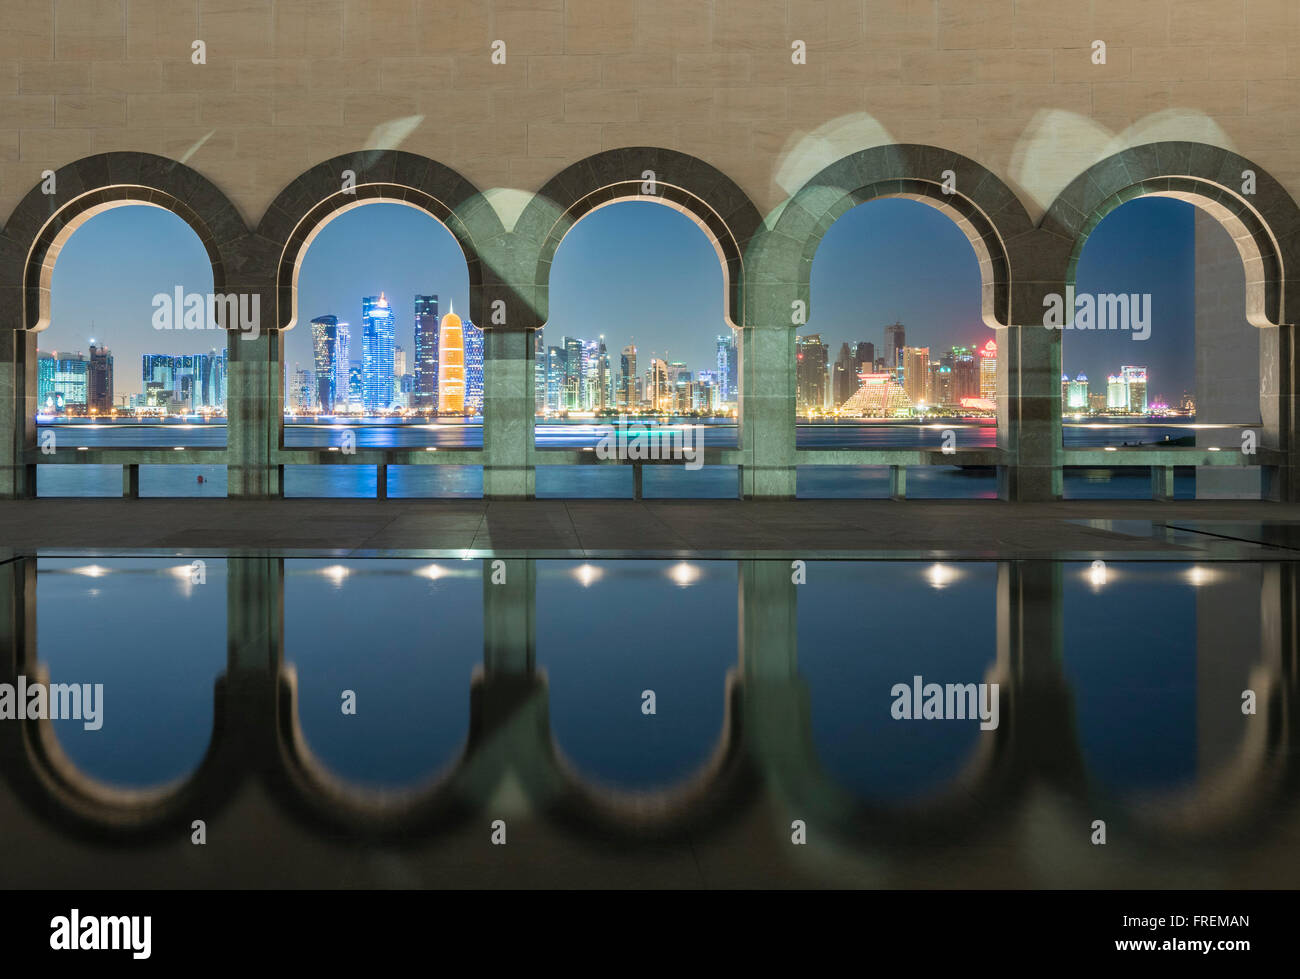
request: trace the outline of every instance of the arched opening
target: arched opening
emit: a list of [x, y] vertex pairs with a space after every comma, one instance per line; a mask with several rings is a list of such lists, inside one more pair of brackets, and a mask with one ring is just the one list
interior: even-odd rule
[[[1128, 464], [1121, 468], [1067, 467], [1063, 486], [1066, 498], [1148, 498], [1152, 489], [1143, 455], [1171, 447], [1240, 451], [1248, 438], [1258, 441], [1261, 425], [1261, 331], [1247, 320], [1249, 286], [1238, 244], [1216, 214], [1197, 206], [1194, 197], [1158, 194], [1131, 200], [1107, 212], [1087, 235], [1077, 253], [1062, 306], [1067, 319], [1062, 339], [1061, 405], [1065, 449], [1106, 449]], [[1258, 466], [1186, 466], [1175, 468], [1174, 498], [1261, 498], [1261, 471]]]
[[[307, 751], [328, 778], [360, 794], [412, 790], [440, 776], [459, 755], [469, 734], [471, 678], [483, 655], [481, 570], [478, 562], [436, 562], [389, 559], [352, 561], [286, 560], [284, 616], [286, 663], [296, 674], [297, 723]], [[378, 611], [401, 609], [397, 616]]]
[[[801, 449], [991, 449], [997, 447], [995, 337], [986, 324], [981, 262], [967, 233], [952, 215], [917, 199], [892, 198], [857, 204], [835, 219], [816, 248], [810, 274], [810, 313], [806, 324], [795, 323], [795, 384], [796, 446]], [[800, 497], [857, 497], [890, 495], [888, 466], [825, 465], [800, 467], [797, 490]], [[909, 497], [996, 497], [996, 476], [992, 466], [912, 466], [907, 475]]]
[[[704, 466], [703, 449], [738, 445], [740, 331], [730, 323], [726, 312], [727, 278], [721, 251], [705, 225], [683, 206], [645, 199], [612, 201], [592, 209], [566, 230], [550, 264], [547, 321], [534, 335], [536, 439], [537, 448], [581, 448], [617, 462], [662, 458], [679, 464], [644, 467], [643, 496], [736, 497], [737, 482], [735, 466]], [[540, 497], [633, 496], [634, 474], [629, 466], [538, 466], [536, 494]]]
[[[292, 323], [281, 344], [285, 448], [322, 448], [339, 452], [340, 464], [285, 466], [286, 496], [374, 496], [377, 478], [375, 466], [345, 464], [342, 459], [358, 450], [412, 448], [477, 448], [483, 445], [484, 330], [470, 318], [470, 274], [463, 249], [446, 226], [422, 207], [380, 198], [367, 198], [333, 212], [307, 236], [294, 269]], [[389, 466], [388, 496], [479, 496], [482, 491], [482, 468], [475, 466]]]
[[[191, 224], [170, 209], [124, 198], [83, 211], [49, 244], [49, 304], [38, 325], [37, 404], [38, 445], [44, 452], [70, 448], [86, 450], [220, 448], [226, 445], [227, 335], [216, 322], [212, 257]], [[43, 464], [37, 467], [37, 494], [43, 496], [119, 496], [123, 490], [121, 466], [108, 464]], [[141, 465], [139, 476], [142, 496], [223, 496], [226, 490], [224, 465]]]

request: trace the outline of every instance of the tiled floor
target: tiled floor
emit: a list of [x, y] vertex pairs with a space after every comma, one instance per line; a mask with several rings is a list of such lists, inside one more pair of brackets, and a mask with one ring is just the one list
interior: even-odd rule
[[0, 547], [14, 551], [146, 549], [349, 553], [419, 551], [496, 553], [536, 556], [778, 556], [789, 555], [977, 558], [1066, 558], [1120, 556], [1162, 558], [1274, 559], [1300, 553], [1300, 509], [1271, 503], [1106, 501], [1016, 504], [982, 501], [809, 501], [787, 502], [688, 501], [534, 501], [528, 502], [321, 500], [300, 501], [110, 500], [32, 500], [0, 503]]

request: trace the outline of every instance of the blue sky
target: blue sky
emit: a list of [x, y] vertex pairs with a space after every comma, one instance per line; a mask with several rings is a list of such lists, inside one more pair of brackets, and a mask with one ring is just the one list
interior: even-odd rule
[[[681, 213], [649, 202], [629, 202], [602, 208], [579, 221], [559, 247], [552, 271], [547, 344], [558, 344], [564, 335], [591, 338], [603, 333], [612, 352], [634, 339], [643, 357], [652, 352], [703, 370], [714, 363], [714, 339], [724, 328], [722, 271], [704, 233]], [[814, 258], [808, 333], [819, 333], [837, 351], [841, 342], [867, 340], [882, 348], [885, 325], [901, 320], [909, 344], [939, 349], [981, 343], [990, 335], [980, 318], [978, 266], [966, 238], [945, 216], [921, 203], [884, 199], [854, 208], [831, 227]], [[151, 328], [152, 296], [176, 289], [206, 293], [213, 287], [208, 259], [196, 236], [179, 218], [159, 208], [120, 207], [91, 219], [68, 240], [54, 269], [51, 326], [40, 339], [41, 350], [86, 350], [92, 337], [110, 346], [114, 353], [117, 394], [140, 391], [139, 359], [144, 352], [200, 352], [218, 345], [215, 331], [161, 332]], [[1078, 289], [1090, 292], [1150, 292], [1153, 304], [1152, 338], [1139, 344], [1123, 333], [1065, 333], [1063, 359], [1070, 376], [1082, 371], [1095, 382], [1127, 363], [1150, 367], [1153, 392], [1171, 398], [1194, 387], [1192, 207], [1172, 199], [1143, 199], [1118, 208], [1093, 233], [1080, 260]], [[444, 313], [450, 298], [462, 315], [468, 313], [468, 275], [462, 253], [445, 227], [415, 208], [381, 202], [338, 215], [314, 240], [303, 261], [299, 282], [298, 326], [285, 341], [290, 367], [310, 364], [309, 319], [328, 313], [359, 326], [361, 296], [386, 292], [398, 314], [398, 343], [411, 351], [414, 294], [437, 293]]]

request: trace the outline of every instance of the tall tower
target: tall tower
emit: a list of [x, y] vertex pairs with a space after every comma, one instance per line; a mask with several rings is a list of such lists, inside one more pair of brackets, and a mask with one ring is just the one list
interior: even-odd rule
[[334, 383], [335, 391], [335, 411], [353, 401], [350, 380], [351, 356], [350, 339], [350, 326], [345, 322], [337, 322], [336, 327], [335, 364], [336, 375]]
[[438, 374], [438, 409], [439, 413], [463, 414], [465, 410], [466, 379], [464, 342], [462, 321], [454, 312], [454, 302], [448, 312], [442, 319], [439, 326]]
[[639, 399], [637, 391], [637, 352], [635, 346], [629, 345], [622, 349], [620, 364], [622, 383], [623, 387], [619, 399], [620, 407], [625, 407], [634, 411], [639, 405]]
[[465, 373], [465, 399], [467, 411], [482, 414], [484, 405], [484, 350], [485, 340], [484, 331], [470, 321], [463, 325], [463, 334]]
[[88, 386], [88, 409], [101, 414], [112, 414], [114, 385], [113, 378], [113, 359], [110, 351], [102, 345], [96, 346], [92, 339], [90, 349], [90, 357], [87, 382]]
[[980, 397], [990, 401], [996, 401], [997, 380], [997, 349], [996, 342], [991, 338], [979, 352], [979, 365]]
[[414, 382], [411, 401], [413, 407], [423, 409], [436, 409], [438, 392], [438, 295], [415, 295], [414, 300]]
[[383, 292], [377, 297], [364, 297], [363, 302], [363, 362], [364, 380], [363, 403], [366, 411], [383, 411], [392, 404], [394, 392], [394, 367], [395, 325], [393, 313]]
[[885, 335], [884, 356], [886, 369], [897, 369], [900, 365], [900, 354], [905, 345], [905, 328], [901, 323], [896, 323], [885, 327]]
[[316, 394], [316, 402], [321, 412], [328, 414], [333, 413], [336, 399], [337, 385], [337, 338], [338, 324], [337, 317], [333, 315], [325, 315], [311, 319], [311, 330], [313, 345], [314, 382]]

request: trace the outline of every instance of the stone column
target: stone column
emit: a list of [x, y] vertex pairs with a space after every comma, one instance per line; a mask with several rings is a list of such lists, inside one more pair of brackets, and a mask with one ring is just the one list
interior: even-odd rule
[[275, 498], [281, 494], [278, 466], [274, 462], [273, 449], [279, 446], [283, 423], [283, 389], [280, 350], [281, 337], [278, 330], [264, 330], [253, 339], [234, 331], [228, 331], [227, 444], [227, 492], [230, 497]]
[[742, 478], [742, 492], [745, 499], [794, 499], [796, 490], [795, 445], [795, 333], [788, 323], [789, 309], [787, 302], [783, 319], [778, 309], [763, 319], [763, 325], [746, 325], [741, 332], [740, 370], [741, 376], [740, 411], [741, 441], [745, 462]]
[[1062, 423], [1060, 397], [1061, 355], [1061, 332], [1036, 325], [997, 328], [997, 381], [998, 447], [1012, 454], [1012, 462], [999, 467], [999, 499], [1020, 502], [1061, 499], [1063, 483]]
[[485, 329], [484, 358], [484, 465], [483, 490], [485, 499], [508, 500], [532, 499], [535, 483], [533, 464], [535, 408], [534, 372], [535, 366], [533, 330], [494, 328], [488, 325]]
[[1297, 417], [1295, 325], [1290, 324], [1260, 329], [1260, 410], [1262, 418], [1261, 447], [1283, 453], [1284, 457], [1280, 465], [1264, 467], [1262, 495], [1265, 499], [1281, 502], [1300, 502], [1300, 463], [1297, 459], [1297, 428], [1300, 422]]
[[25, 464], [25, 454], [37, 446], [35, 415], [37, 403], [37, 334], [24, 330], [0, 328], [0, 499], [30, 498], [36, 495], [36, 467]]

